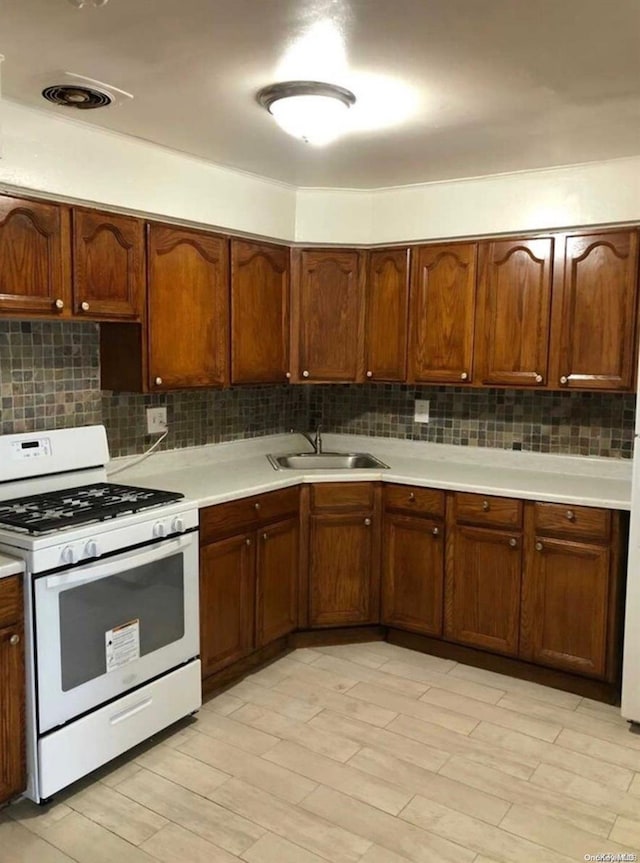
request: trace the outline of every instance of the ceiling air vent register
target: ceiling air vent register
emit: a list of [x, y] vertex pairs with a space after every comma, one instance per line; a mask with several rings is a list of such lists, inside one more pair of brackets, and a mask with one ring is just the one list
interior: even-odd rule
[[90, 87], [58, 84], [46, 87], [42, 92], [43, 97], [48, 101], [57, 105], [85, 110], [106, 107], [112, 103], [112, 98], [106, 93]]

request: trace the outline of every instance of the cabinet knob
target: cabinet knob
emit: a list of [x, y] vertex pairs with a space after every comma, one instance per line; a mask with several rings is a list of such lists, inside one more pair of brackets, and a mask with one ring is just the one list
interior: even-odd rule
[[254, 505], [254, 509], [257, 511], [259, 511], [261, 507], [261, 504], [258, 502], [257, 501]]
[[466, 372], [462, 372], [460, 376], [460, 379], [464, 381], [468, 380], [468, 373]]
[[536, 383], [542, 383], [543, 381], [543, 377], [541, 374], [537, 373], [535, 375], [535, 379]]
[[62, 299], [58, 298], [59, 299], [56, 299], [54, 304], [56, 309], [61, 310], [64, 308], [64, 302]]
[[484, 512], [488, 512], [490, 509], [490, 505], [489, 501], [485, 500], [484, 499], [482, 506], [482, 508]]
[[285, 375], [286, 379], [290, 379], [291, 377], [291, 372], [286, 372]]
[[267, 533], [266, 532], [262, 534], [262, 537], [263, 541], [267, 541], [268, 539], [269, 538]]
[[247, 546], [251, 546], [252, 542], [253, 541], [249, 538], [246, 538], [245, 541], [245, 545]]
[[371, 378], [373, 377], [373, 372], [369, 370], [369, 371], [366, 372], [366, 377], [370, 379]]
[[560, 377], [560, 383], [564, 385], [566, 385], [568, 382], [568, 377], [564, 375]]
[[310, 374], [308, 370], [303, 370], [302, 375], [302, 377], [307, 378], [308, 378]]
[[365, 518], [364, 521], [364, 525], [366, 526], [370, 526], [371, 524], [371, 519], [369, 518]]
[[432, 535], [434, 536], [438, 536], [440, 532], [439, 528], [438, 527], [434, 527], [432, 530]]
[[89, 311], [90, 307], [88, 302], [84, 301], [80, 304], [81, 311]]
[[543, 543], [538, 541], [538, 542], [535, 543], [535, 547], [536, 551], [540, 552], [543, 551]]
[[517, 539], [512, 537], [509, 541], [509, 546], [512, 548], [516, 548], [518, 543], [517, 544]]
[[575, 512], [572, 510], [568, 510], [566, 513], [566, 518], [570, 521], [575, 521], [576, 517]]
[[410, 492], [408, 498], [410, 502], [415, 502], [415, 494], [414, 492]]
[[18, 634], [12, 634], [9, 640], [10, 644], [10, 645], [15, 646], [19, 644], [20, 642], [20, 635]]
[[163, 379], [159, 376], [155, 378], [154, 383], [159, 386], [162, 385], [163, 381]]

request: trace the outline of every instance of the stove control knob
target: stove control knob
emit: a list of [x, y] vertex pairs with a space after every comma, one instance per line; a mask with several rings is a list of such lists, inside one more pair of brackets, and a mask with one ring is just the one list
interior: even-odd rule
[[185, 529], [183, 519], [179, 517], [175, 517], [172, 523], [172, 533], [183, 533]]
[[87, 557], [91, 558], [100, 557], [100, 552], [98, 544], [96, 540], [91, 540], [86, 543], [85, 549], [85, 553]]
[[62, 549], [61, 557], [62, 561], [67, 564], [74, 564], [76, 561], [76, 554], [75, 550], [73, 546], [67, 546]]
[[157, 522], [153, 527], [152, 534], [154, 538], [163, 538], [165, 535], [165, 525], [161, 522]]

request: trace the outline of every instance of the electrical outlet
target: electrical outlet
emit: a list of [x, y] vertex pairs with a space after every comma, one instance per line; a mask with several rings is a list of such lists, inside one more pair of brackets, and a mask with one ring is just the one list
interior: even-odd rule
[[414, 422], [419, 423], [429, 423], [429, 408], [430, 404], [429, 400], [415, 399]]
[[156, 407], [154, 408], [147, 408], [146, 412], [147, 424], [147, 434], [161, 434], [167, 431], [167, 407]]

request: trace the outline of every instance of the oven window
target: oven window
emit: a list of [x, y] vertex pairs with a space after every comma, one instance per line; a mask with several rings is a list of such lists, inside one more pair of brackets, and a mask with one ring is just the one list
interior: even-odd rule
[[59, 596], [62, 684], [62, 691], [68, 691], [107, 672], [105, 634], [138, 620], [136, 636], [139, 637], [139, 655], [144, 656], [184, 637], [184, 558], [182, 552], [157, 561], [63, 591]]

